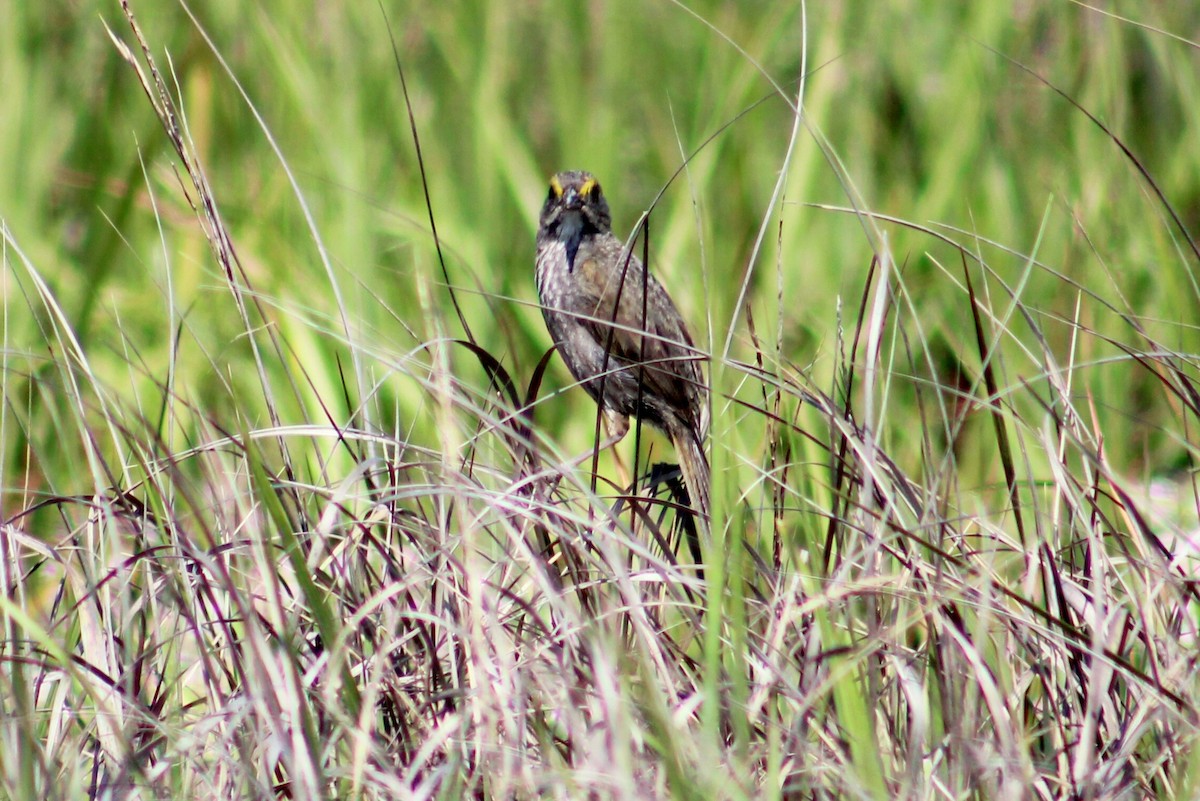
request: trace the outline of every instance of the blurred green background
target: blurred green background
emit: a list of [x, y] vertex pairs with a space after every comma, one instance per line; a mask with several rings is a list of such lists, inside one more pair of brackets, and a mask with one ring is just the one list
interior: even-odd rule
[[[1049, 366], [1029, 344], [1043, 337], [1062, 363], [1090, 363], [1073, 388], [1090, 395], [1106, 428], [1108, 454], [1126, 469], [1149, 475], [1186, 464], [1190, 449], [1175, 406], [1153, 377], [1106, 340], [1145, 349], [1130, 320], [1182, 354], [1198, 352], [1196, 259], [1135, 167], [1102, 131], [1030, 72], [1061, 89], [1111, 127], [1145, 166], [1190, 231], [1200, 229], [1200, 4], [1113, 2], [1104, 13], [1070, 2], [967, 3], [846, 1], [802, 5], [776, 2], [528, 2], [385, 3], [391, 35], [404, 67], [449, 274], [475, 336], [522, 383], [550, 343], [534, 301], [533, 236], [549, 173], [583, 167], [597, 174], [613, 205], [617, 231], [628, 232], [688, 154], [697, 154], [651, 215], [651, 260], [704, 344], [722, 350], [743, 278], [765, 348], [829, 388], [840, 329], [852, 327], [880, 232], [895, 259], [899, 291], [892, 317], [918, 357], [909, 365], [897, 338], [889, 348], [896, 372], [921, 381], [979, 369], [959, 255], [933, 236], [899, 224], [864, 225], [848, 205], [938, 231], [979, 254], [989, 267], [975, 288], [1001, 311], [1014, 291], [1032, 316], [1003, 319], [1004, 385], [1038, 384]], [[117, 2], [0, 2], [0, 216], [6, 229], [4, 293], [6, 518], [38, 492], [80, 492], [89, 484], [75, 470], [87, 438], [63, 412], [66, 348], [53, 332], [55, 305], [87, 354], [88, 408], [124, 407], [175, 448], [197, 437], [188, 417], [267, 425], [246, 332], [184, 191], [174, 156], [132, 69], [121, 60], [104, 27], [136, 48]], [[179, 104], [250, 284], [310, 386], [268, 363], [268, 376], [294, 388], [280, 400], [286, 422], [347, 418], [339, 379], [352, 352], [363, 358], [413, 429], [435, 436], [421, 400], [384, 380], [388, 366], [437, 336], [461, 337], [434, 253], [422, 185], [388, 27], [377, 4], [196, 2], [141, 1], [132, 4]], [[577, 391], [539, 408], [539, 420], [574, 446], [587, 444], [592, 428], [567, 425], [591, 403]], [[920, 434], [904, 425], [912, 401], [898, 385], [885, 439], [914, 465]], [[787, 151], [802, 62], [806, 64], [805, 115], [778, 206], [769, 203]], [[730, 356], [752, 362], [744, 315], [738, 316]], [[161, 422], [167, 382], [192, 405]], [[333, 271], [324, 266], [304, 209], [310, 212]], [[547, 387], [568, 383], [556, 362]], [[755, 263], [750, 254], [761, 227], [766, 237]], [[971, 480], [995, 481], [993, 464]], [[339, 294], [351, 326], [340, 322]]]

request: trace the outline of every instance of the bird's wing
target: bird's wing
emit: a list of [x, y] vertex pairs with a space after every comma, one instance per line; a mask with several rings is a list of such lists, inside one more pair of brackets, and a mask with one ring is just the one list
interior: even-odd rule
[[[580, 323], [602, 347], [609, 347], [610, 358], [614, 360], [609, 369], [640, 363], [646, 364], [643, 380], [645, 391], [653, 394], [690, 419], [704, 388], [698, 353], [678, 311], [667, 293], [652, 275], [647, 274], [637, 256], [629, 256], [628, 268], [624, 268], [625, 253], [618, 259], [621, 269], [605, 270], [591, 257], [577, 260], [578, 279], [596, 300], [593, 313]], [[619, 283], [624, 272], [624, 284]]]

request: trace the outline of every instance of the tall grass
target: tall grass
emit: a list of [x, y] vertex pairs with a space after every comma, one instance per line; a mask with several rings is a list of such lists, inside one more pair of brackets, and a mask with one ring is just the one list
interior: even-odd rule
[[[0, 197], [4, 290], [0, 566], [0, 795], [13, 798], [1193, 798], [1197, 790], [1197, 331], [1200, 144], [1195, 109], [1200, 12], [1186, 6], [1110, 11], [1074, 4], [678, 4], [457, 2], [351, 7], [157, 3], [8, 5], [1, 30]], [[596, 411], [548, 348], [532, 284], [533, 232], [547, 174], [573, 166], [598, 173], [624, 231], [651, 209], [640, 243], [712, 357], [715, 520], [695, 565], [668, 445], [648, 430], [592, 463]]]

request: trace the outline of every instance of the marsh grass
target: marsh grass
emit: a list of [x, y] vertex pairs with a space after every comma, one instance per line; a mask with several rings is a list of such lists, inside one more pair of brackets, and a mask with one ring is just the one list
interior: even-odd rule
[[[378, 10], [286, 16], [222, 5], [198, 20], [171, 4], [102, 17], [26, 17], [7, 29], [6, 61], [30, 89], [6, 100], [3, 247], [5, 289], [0, 691], [0, 790], [10, 798], [1193, 798], [1197, 781], [1197, 502], [1192, 470], [1198, 412], [1196, 246], [1195, 46], [1166, 34], [1197, 30], [1194, 11], [1133, 23], [1078, 6], [892, 16], [849, 2], [801, 25], [800, 7], [753, 15], [734, 6], [465, 3], [391, 15], [408, 95], [401, 91]], [[647, 251], [712, 353], [715, 524], [694, 565], [665, 445], [648, 431], [590, 472], [596, 414], [546, 348], [532, 287], [532, 216], [546, 171], [588, 165], [628, 215], [708, 136], [649, 217]], [[65, 96], [77, 97], [76, 133], [56, 143], [28, 135], [33, 125], [66, 126]], [[31, 71], [36, 55], [60, 54], [62, 70]], [[97, 73], [91, 96], [71, 84]], [[132, 126], [138, 151], [118, 144]]]

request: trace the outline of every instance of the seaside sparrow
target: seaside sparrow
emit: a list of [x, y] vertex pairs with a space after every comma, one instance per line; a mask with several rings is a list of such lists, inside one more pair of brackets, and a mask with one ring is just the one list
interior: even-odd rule
[[707, 388], [700, 364], [702, 355], [694, 346], [688, 329], [666, 290], [612, 232], [609, 206], [595, 177], [581, 170], [555, 174], [541, 213], [537, 237], [536, 282], [546, 325], [567, 367], [607, 415], [614, 445], [628, 430], [628, 416], [635, 416], [668, 434], [675, 446], [686, 486], [703, 519], [710, 515], [710, 472], [703, 445], [707, 420]]

